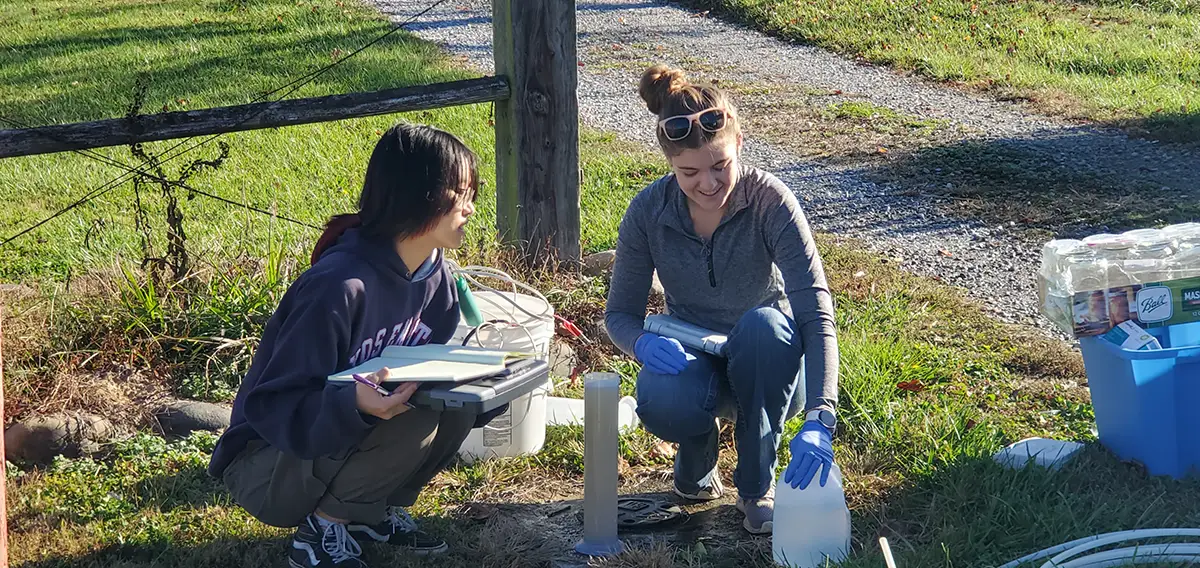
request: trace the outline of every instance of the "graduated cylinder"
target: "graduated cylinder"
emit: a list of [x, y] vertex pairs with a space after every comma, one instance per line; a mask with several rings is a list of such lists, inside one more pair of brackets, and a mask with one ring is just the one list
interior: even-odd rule
[[607, 556], [622, 552], [623, 546], [617, 535], [618, 466], [618, 413], [620, 377], [613, 373], [591, 373], [585, 376], [584, 416], [585, 455], [584, 538], [576, 546], [576, 552], [591, 556]]

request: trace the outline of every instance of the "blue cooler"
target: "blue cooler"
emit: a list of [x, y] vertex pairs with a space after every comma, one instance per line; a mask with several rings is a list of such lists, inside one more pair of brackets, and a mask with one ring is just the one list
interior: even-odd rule
[[1163, 344], [1164, 349], [1140, 351], [1124, 349], [1102, 338], [1088, 337], [1079, 339], [1088, 378], [1100, 442], [1122, 460], [1141, 462], [1151, 475], [1166, 475], [1179, 479], [1200, 468], [1200, 322], [1147, 330]]

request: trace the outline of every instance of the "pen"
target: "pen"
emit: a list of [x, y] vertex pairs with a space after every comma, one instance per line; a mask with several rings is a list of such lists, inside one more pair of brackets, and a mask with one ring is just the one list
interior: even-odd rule
[[[390, 396], [391, 393], [377, 384], [372, 382], [357, 373], [351, 375], [355, 381], [370, 387], [380, 394], [385, 397]], [[412, 403], [407, 401], [403, 404], [410, 408], [416, 408]]]
[[370, 387], [383, 396], [390, 396], [391, 393], [377, 384], [369, 380], [358, 374], [352, 374], [353, 380]]

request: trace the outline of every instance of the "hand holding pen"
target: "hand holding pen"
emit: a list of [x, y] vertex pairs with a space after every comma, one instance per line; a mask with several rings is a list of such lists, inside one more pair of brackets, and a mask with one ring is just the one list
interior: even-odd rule
[[415, 407], [408, 401], [420, 385], [420, 382], [412, 382], [400, 383], [393, 391], [389, 392], [378, 384], [389, 376], [389, 371], [386, 367], [377, 372], [366, 376], [356, 374], [353, 377], [356, 382], [356, 397], [357, 407], [364, 413], [383, 419], [390, 419]]

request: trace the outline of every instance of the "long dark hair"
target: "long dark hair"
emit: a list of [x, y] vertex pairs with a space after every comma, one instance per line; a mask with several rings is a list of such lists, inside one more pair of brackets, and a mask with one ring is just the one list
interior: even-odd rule
[[313, 253], [312, 262], [347, 229], [357, 225], [367, 237], [389, 241], [421, 235], [428, 231], [464, 197], [474, 201], [478, 193], [478, 159], [474, 152], [453, 134], [430, 126], [400, 123], [387, 130], [377, 143], [369, 160], [359, 201], [358, 213], [334, 216], [329, 222]]
[[386, 131], [376, 145], [368, 164], [359, 204], [359, 212], [364, 232], [371, 236], [391, 240], [419, 235], [431, 229], [441, 217], [449, 213], [467, 191], [467, 199], [474, 200], [478, 190], [477, 156], [453, 134], [432, 127], [401, 123]]

